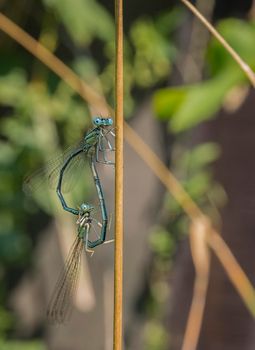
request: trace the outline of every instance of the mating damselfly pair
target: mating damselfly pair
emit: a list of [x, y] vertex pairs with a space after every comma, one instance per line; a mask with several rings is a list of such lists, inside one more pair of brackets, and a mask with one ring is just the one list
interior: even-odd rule
[[[108, 226], [108, 214], [101, 182], [97, 172], [96, 163], [101, 163], [107, 165], [115, 165], [109, 154], [115, 151], [112, 140], [115, 136], [113, 129], [113, 120], [110, 118], [103, 118], [97, 117], [93, 119], [94, 128], [88, 131], [82, 140], [77, 144], [69, 148], [61, 155], [50, 160], [45, 166], [26, 178], [24, 182], [24, 189], [26, 193], [31, 193], [37, 191], [43, 183], [47, 182], [51, 187], [55, 188], [63, 209], [79, 217], [76, 222], [77, 226], [77, 235], [66, 262], [64, 271], [58, 281], [47, 311], [48, 318], [52, 321], [60, 323], [64, 322], [69, 314], [70, 309], [69, 305], [75, 291], [78, 275], [81, 255], [85, 248], [86, 251], [92, 253], [94, 247], [105, 243]], [[93, 205], [85, 203], [81, 204], [77, 209], [72, 207], [67, 204], [63, 194], [73, 188], [75, 176], [83, 166], [84, 160], [88, 160], [96, 190], [99, 203], [100, 213], [100, 221], [92, 216], [95, 209]], [[96, 233], [96, 237], [91, 239], [92, 230]]]

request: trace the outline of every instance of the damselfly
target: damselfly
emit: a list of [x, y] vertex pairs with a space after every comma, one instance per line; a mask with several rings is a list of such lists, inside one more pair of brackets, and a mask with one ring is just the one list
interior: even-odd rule
[[[68, 192], [75, 184], [75, 178], [74, 174], [79, 172], [79, 170], [83, 165], [85, 159], [89, 156], [91, 169], [94, 162], [110, 165], [114, 165], [114, 161], [110, 160], [108, 153], [115, 151], [110, 138], [115, 137], [112, 126], [114, 121], [110, 118], [103, 118], [97, 117], [93, 119], [94, 128], [88, 132], [80, 142], [74, 146], [70, 147], [61, 155], [50, 160], [46, 165], [46, 166], [38, 170], [30, 176], [26, 176], [23, 187], [25, 192], [30, 194], [38, 189], [45, 181], [48, 182], [51, 187], [55, 187], [63, 209], [75, 215], [79, 214], [78, 210], [67, 205], [62, 192]], [[94, 178], [96, 186], [98, 186], [98, 180]]]
[[97, 221], [92, 215], [94, 208], [92, 205], [83, 203], [79, 209], [79, 215], [76, 223], [77, 225], [77, 235], [68, 255], [64, 270], [60, 276], [55, 287], [52, 297], [47, 310], [47, 318], [52, 323], [62, 323], [68, 320], [71, 314], [72, 308], [72, 299], [74, 298], [78, 280], [79, 272], [81, 265], [81, 257], [84, 250], [88, 252], [92, 255], [94, 251], [90, 248], [98, 245], [98, 240], [91, 241], [90, 236], [93, 230], [96, 232], [101, 231], [99, 237], [105, 236], [106, 227], [106, 223]]

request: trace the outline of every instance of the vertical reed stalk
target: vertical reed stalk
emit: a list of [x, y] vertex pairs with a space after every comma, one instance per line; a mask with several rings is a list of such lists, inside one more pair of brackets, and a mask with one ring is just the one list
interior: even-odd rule
[[116, 152], [115, 159], [116, 163], [115, 192], [115, 249], [114, 272], [114, 319], [113, 350], [122, 350], [122, 336], [123, 292], [123, 4], [122, 0], [115, 0], [115, 11], [116, 33], [116, 54], [115, 77], [115, 115], [116, 137]]

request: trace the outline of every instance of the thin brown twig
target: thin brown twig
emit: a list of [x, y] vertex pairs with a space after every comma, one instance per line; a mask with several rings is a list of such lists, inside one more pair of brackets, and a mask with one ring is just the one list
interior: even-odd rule
[[[90, 104], [96, 106], [98, 100], [98, 106], [102, 106], [102, 110], [108, 113], [113, 111], [107, 104], [104, 99], [95, 92], [86, 94], [85, 92], [92, 90], [88, 85], [55, 56], [49, 52], [46, 48], [37, 50], [37, 48], [42, 46], [28, 34], [2, 14], [0, 12], [0, 29], [6, 33], [40, 60], [50, 69], [53, 71], [79, 94], [82, 98]], [[192, 220], [196, 220], [197, 216], [203, 215], [202, 211], [185, 191], [179, 182], [164, 164], [141, 138], [127, 123], [124, 123], [124, 135], [126, 140], [140, 156], [154, 173], [160, 180], [183, 208], [186, 213]], [[255, 315], [255, 308], [248, 305], [255, 305], [255, 292], [252, 285], [219, 233], [214, 230], [214, 237], [212, 240], [208, 234], [208, 243], [218, 258], [226, 272], [230, 280], [237, 290], [240, 296], [254, 317]], [[48, 59], [44, 59], [43, 51], [46, 50], [45, 56]], [[19, 35], [15, 33], [17, 28]], [[242, 284], [238, 285], [241, 279]], [[59, 67], [56, 66], [60, 63]]]
[[[190, 36], [188, 49], [185, 44], [185, 51], [184, 58], [178, 62], [179, 66], [178, 67], [179, 72], [185, 84], [191, 84], [202, 80], [202, 75], [203, 69], [205, 62], [205, 57], [206, 49], [209, 40], [210, 34], [203, 24], [198, 21], [193, 21], [190, 30]], [[197, 0], [196, 5], [200, 12], [203, 10], [207, 17], [211, 18], [215, 4], [215, 0], [206, 0], [208, 1], [201, 0]]]
[[115, 248], [114, 271], [114, 323], [113, 346], [114, 350], [122, 350], [122, 343], [123, 297], [123, 4], [122, 0], [115, 0], [116, 45], [115, 81], [115, 116], [116, 138], [116, 149], [115, 160], [116, 164], [115, 169]]
[[210, 222], [203, 218], [203, 220], [199, 219], [191, 224], [189, 235], [192, 257], [195, 269], [195, 278], [193, 290], [193, 295], [186, 328], [183, 341], [182, 350], [196, 350], [201, 330], [206, 300], [209, 279], [210, 265], [210, 253], [206, 238], [210, 229]]
[[[198, 219], [196, 222], [193, 221], [190, 226], [189, 235], [191, 254], [195, 271], [192, 300], [190, 306], [182, 344], [182, 350], [196, 350], [199, 341], [203, 320], [206, 302], [210, 271], [210, 249], [205, 239], [207, 234], [209, 224], [203, 220]], [[185, 62], [181, 71], [184, 81], [189, 84], [201, 80], [204, 62], [205, 62], [204, 57], [210, 34], [201, 22], [194, 20], [192, 26], [188, 52], [186, 53]], [[211, 18], [216, 0], [196, 0], [196, 6], [199, 11], [205, 13], [207, 18]]]
[[206, 238], [208, 244], [214, 252], [223, 267], [229, 278], [232, 283], [236, 289], [239, 295], [254, 318], [255, 316], [255, 291], [251, 283], [234, 256], [230, 249], [226, 243], [216, 230], [212, 229], [210, 233]]
[[212, 34], [222, 45], [237, 63], [246, 75], [253, 87], [255, 87], [255, 74], [248, 64], [240, 57], [237, 53], [226, 41], [219, 33], [207, 20], [188, 0], [180, 0], [185, 6], [189, 8], [192, 13], [199, 19]]

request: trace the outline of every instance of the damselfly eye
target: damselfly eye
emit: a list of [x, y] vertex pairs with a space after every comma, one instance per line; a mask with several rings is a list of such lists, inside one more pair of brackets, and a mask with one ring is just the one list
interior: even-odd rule
[[87, 212], [89, 212], [93, 211], [94, 207], [92, 205], [83, 203], [80, 205], [80, 213], [83, 214]]
[[84, 203], [82, 203], [80, 207], [80, 209], [82, 212], [86, 212], [88, 209], [88, 205]]
[[100, 125], [101, 123], [101, 119], [99, 118], [95, 118], [94, 117], [93, 122], [95, 125]]

